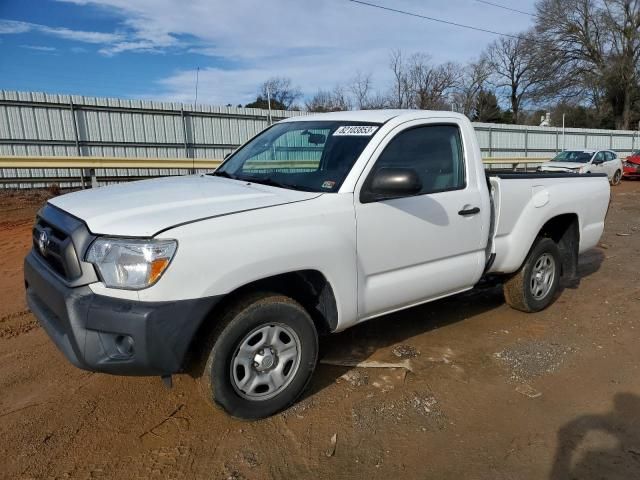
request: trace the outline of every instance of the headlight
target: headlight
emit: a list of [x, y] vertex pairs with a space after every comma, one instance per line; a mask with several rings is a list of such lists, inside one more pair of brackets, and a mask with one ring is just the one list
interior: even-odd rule
[[168, 266], [177, 248], [177, 242], [173, 240], [147, 240], [104, 238], [98, 238], [92, 244], [86, 254], [86, 261], [92, 263], [97, 269], [102, 280], [107, 287], [138, 290], [152, 285], [157, 282]]

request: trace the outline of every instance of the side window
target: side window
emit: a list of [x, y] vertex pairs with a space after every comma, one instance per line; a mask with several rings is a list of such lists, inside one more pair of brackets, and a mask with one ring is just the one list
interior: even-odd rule
[[615, 153], [613, 152], [608, 151], [607, 153], [606, 151], [606, 161], [612, 161], [616, 159], [617, 158]]
[[462, 144], [459, 127], [451, 125], [432, 125], [412, 128], [399, 133], [389, 143], [378, 159], [369, 178], [380, 168], [397, 167], [411, 168], [416, 171], [421, 181], [422, 189], [418, 194], [425, 194], [465, 188], [465, 174]]
[[605, 158], [605, 153], [601, 151], [599, 152], [598, 152], [594, 158], [594, 160], [598, 161], [602, 161], [602, 162], [606, 161]]

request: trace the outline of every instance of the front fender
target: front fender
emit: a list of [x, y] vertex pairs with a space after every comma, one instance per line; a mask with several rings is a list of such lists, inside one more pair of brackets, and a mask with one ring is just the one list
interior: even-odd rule
[[356, 229], [352, 194], [327, 194], [312, 200], [230, 215], [182, 226], [163, 233], [162, 237], [178, 239], [179, 249], [171, 265], [161, 280], [155, 285], [139, 292], [140, 300], [200, 298], [227, 294], [249, 283], [280, 274], [303, 270], [316, 270], [323, 274], [334, 291], [340, 322], [338, 329], [345, 323], [353, 323], [357, 317]]

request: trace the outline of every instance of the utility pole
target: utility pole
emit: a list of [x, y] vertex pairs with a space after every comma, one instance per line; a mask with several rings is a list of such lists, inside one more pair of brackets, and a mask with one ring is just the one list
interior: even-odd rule
[[271, 105], [271, 101], [270, 86], [267, 82], [266, 88], [268, 105], [268, 115], [269, 125], [272, 125], [272, 118]]
[[194, 109], [196, 108], [198, 99], [198, 91], [199, 75], [199, 71], [200, 69], [198, 65], [196, 73], [195, 93]]

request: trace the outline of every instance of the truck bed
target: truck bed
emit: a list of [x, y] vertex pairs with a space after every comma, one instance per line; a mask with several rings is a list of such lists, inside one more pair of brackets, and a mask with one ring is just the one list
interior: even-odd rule
[[596, 245], [604, 228], [604, 220], [609, 202], [610, 189], [606, 174], [586, 174], [535, 172], [502, 172], [493, 170], [486, 173], [491, 192], [493, 208], [492, 230], [487, 250], [489, 255], [494, 254], [495, 258], [488, 273], [510, 273], [518, 270], [524, 261], [538, 233], [548, 220], [561, 215], [575, 215], [579, 223], [579, 254]]

